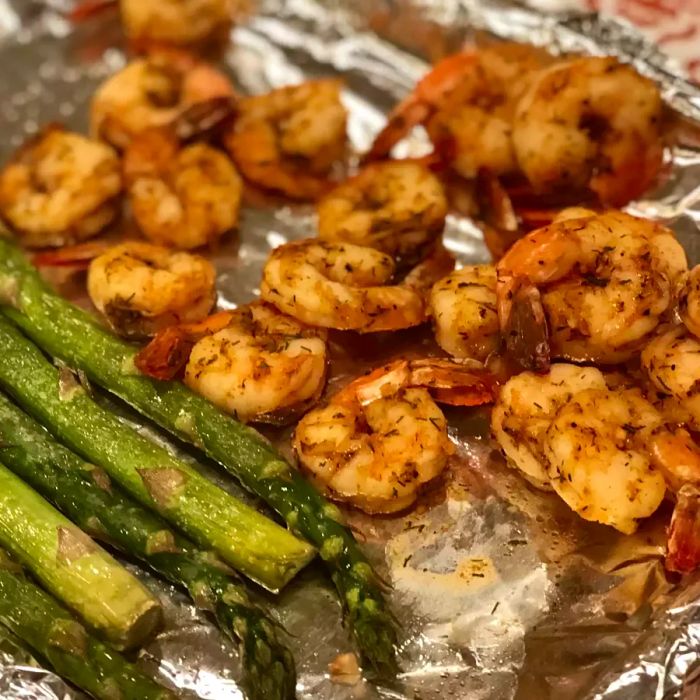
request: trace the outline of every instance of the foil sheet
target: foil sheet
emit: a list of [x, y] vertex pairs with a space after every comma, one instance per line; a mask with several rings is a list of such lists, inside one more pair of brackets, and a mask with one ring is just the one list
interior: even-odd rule
[[[664, 532], [670, 513], [665, 509], [629, 538], [578, 518], [555, 496], [535, 491], [501, 461], [488, 437], [488, 413], [480, 410], [449, 411], [450, 434], [458, 449], [444, 478], [430, 488], [416, 509], [404, 516], [376, 519], [348, 511], [347, 517], [381, 575], [393, 586], [389, 601], [401, 626], [400, 677], [390, 684], [365, 680], [352, 687], [332, 683], [327, 666], [337, 654], [353, 649], [333, 592], [321, 568], [311, 566], [271, 604], [287, 632], [299, 667], [298, 697], [329, 700], [362, 699], [591, 699], [640, 700], [696, 696], [699, 691], [700, 576], [668, 579], [662, 568]], [[557, 52], [616, 53], [661, 83], [667, 103], [687, 123], [683, 138], [660, 190], [630, 210], [660, 219], [675, 228], [693, 263], [700, 262], [700, 153], [694, 146], [700, 118], [700, 91], [681, 77], [677, 67], [625, 23], [590, 15], [549, 14], [546, 0], [528, 6], [505, 0], [335, 0], [262, 0], [250, 22], [236, 29], [223, 60], [242, 91], [259, 92], [314, 76], [341, 74], [345, 78], [350, 137], [357, 152], [367, 147], [389, 108], [409, 90], [428, 64], [481, 33], [547, 46]], [[90, 96], [99, 82], [126, 63], [116, 19], [107, 15], [75, 29], [63, 18], [69, 0], [0, 0], [0, 55], [4, 75], [0, 89], [1, 159], [47, 121], [59, 120], [84, 131]], [[241, 699], [239, 661], [232, 644], [181, 593], [133, 567], [162, 601], [167, 615], [164, 631], [140, 653], [139, 662], [186, 698]], [[313, 212], [303, 207], [246, 207], [239, 237], [226, 243], [216, 258], [221, 307], [232, 306], [253, 298], [268, 250], [287, 240], [314, 234]], [[39, 666], [15, 639], [0, 630], [0, 697], [51, 700], [85, 697]], [[333, 338], [336, 371], [330, 390], [350, 374], [400, 352], [432, 352], [429, 339], [417, 332], [354, 342], [350, 335]], [[445, 239], [462, 263], [489, 260], [479, 231], [467, 220], [450, 216]], [[419, 133], [404, 146], [405, 154], [421, 153], [427, 145]], [[239, 494], [238, 487], [207, 466], [210, 476]], [[271, 436], [288, 451], [288, 431]]]

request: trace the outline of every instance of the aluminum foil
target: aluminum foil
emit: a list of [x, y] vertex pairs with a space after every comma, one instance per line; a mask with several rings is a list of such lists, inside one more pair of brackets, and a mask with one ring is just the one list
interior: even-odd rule
[[[488, 437], [488, 413], [480, 410], [450, 410], [450, 434], [458, 449], [444, 478], [430, 488], [416, 509], [404, 516], [377, 519], [348, 511], [348, 519], [382, 576], [391, 584], [390, 603], [401, 625], [400, 676], [391, 684], [365, 680], [351, 687], [332, 683], [327, 664], [339, 653], [353, 650], [334, 594], [321, 568], [311, 566], [270, 605], [288, 631], [299, 669], [298, 697], [333, 700], [386, 698], [459, 699], [647, 699], [695, 697], [700, 629], [700, 576], [668, 580], [662, 568], [664, 529], [670, 514], [664, 509], [630, 538], [578, 518], [555, 496], [535, 491], [501, 461]], [[626, 24], [589, 15], [553, 15], [515, 2], [478, 0], [263, 0], [249, 23], [236, 29], [223, 61], [243, 91], [258, 92], [314, 76], [342, 74], [346, 83], [344, 99], [350, 113], [349, 133], [356, 151], [364, 150], [382, 124], [386, 111], [410, 89], [429, 63], [485, 31], [500, 37], [536, 43], [554, 50], [618, 54], [660, 82], [669, 105], [686, 123], [683, 143], [675, 152], [668, 177], [657, 193], [630, 209], [663, 220], [675, 229], [694, 263], [700, 261], [700, 159], [695, 132], [700, 123], [700, 92], [680, 76], [677, 67]], [[69, 0], [0, 0], [0, 27], [2, 159], [46, 121], [59, 120], [84, 131], [89, 99], [97, 84], [126, 63], [115, 18], [106, 16], [75, 29], [62, 17]], [[166, 628], [141, 654], [138, 661], [185, 697], [230, 700], [243, 697], [238, 685], [240, 665], [233, 645], [176, 590], [138, 571], [165, 604]], [[254, 297], [268, 250], [287, 240], [314, 234], [313, 212], [301, 206], [245, 209], [239, 237], [226, 243], [217, 257], [221, 307], [236, 305]], [[35, 663], [17, 641], [7, 634], [0, 638], [0, 697], [33, 700], [84, 697]], [[419, 332], [354, 340], [350, 335], [333, 336], [336, 373], [331, 388], [350, 374], [400, 352], [432, 352], [431, 340]], [[450, 216], [445, 241], [463, 263], [489, 260], [480, 233], [468, 220]], [[427, 145], [419, 133], [404, 146], [405, 153], [420, 153]], [[209, 466], [210, 476], [238, 493], [237, 487]], [[288, 432], [271, 435], [287, 451]]]

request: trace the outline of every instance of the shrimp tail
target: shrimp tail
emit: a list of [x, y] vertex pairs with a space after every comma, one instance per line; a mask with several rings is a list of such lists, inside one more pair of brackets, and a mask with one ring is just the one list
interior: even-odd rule
[[668, 533], [667, 552], [665, 564], [667, 570], [680, 573], [689, 573], [695, 570], [700, 564], [700, 490], [695, 486], [687, 484], [683, 486], [677, 494], [677, 501], [673, 513]]
[[235, 116], [237, 102], [235, 96], [217, 96], [203, 101], [197, 102], [179, 114], [173, 125], [177, 136], [181, 140], [186, 142], [197, 138], [201, 138], [214, 135], [227, 126]]
[[376, 137], [369, 150], [361, 159], [361, 166], [373, 161], [386, 159], [395, 145], [410, 132], [412, 128], [424, 122], [429, 116], [432, 108], [412, 94], [398, 105], [390, 114], [386, 124]]
[[505, 315], [501, 317], [501, 335], [508, 355], [526, 370], [542, 373], [549, 371], [551, 356], [548, 326], [539, 290], [525, 279], [515, 278], [511, 281]]
[[148, 344], [135, 355], [135, 364], [138, 370], [147, 376], [161, 380], [171, 380], [183, 375], [194, 345], [203, 337], [217, 332], [225, 328], [230, 322], [232, 317], [230, 312], [220, 312], [211, 316], [199, 323], [171, 326], [158, 332]]
[[90, 19], [95, 16], [102, 14], [106, 11], [117, 7], [119, 0], [82, 0], [68, 12], [67, 16], [70, 22], [77, 24]]
[[87, 269], [91, 261], [106, 251], [109, 246], [108, 242], [100, 241], [92, 241], [86, 243], [64, 247], [59, 249], [42, 251], [34, 255], [32, 259], [33, 264], [38, 267], [69, 267], [79, 269]]

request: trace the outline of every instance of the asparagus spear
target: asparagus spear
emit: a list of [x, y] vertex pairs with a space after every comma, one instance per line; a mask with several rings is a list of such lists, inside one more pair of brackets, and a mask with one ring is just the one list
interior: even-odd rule
[[154, 509], [200, 544], [214, 548], [229, 564], [271, 590], [279, 590], [313, 557], [313, 549], [286, 530], [236, 499], [201, 475], [188, 464], [175, 458], [164, 448], [149, 440], [91, 399], [84, 388], [68, 373], [61, 374], [42, 354], [37, 347], [4, 317], [0, 315], [0, 384], [23, 406], [65, 443], [87, 459], [102, 466], [111, 476], [144, 505]]
[[158, 685], [119, 654], [88, 633], [82, 625], [54, 599], [24, 577], [19, 566], [10, 560], [6, 553], [0, 550], [0, 621], [39, 655], [60, 675], [96, 698], [110, 700], [118, 697], [124, 700], [174, 700], [174, 696], [167, 690]]
[[213, 612], [221, 629], [240, 644], [248, 694], [254, 700], [287, 700], [295, 696], [295, 670], [291, 654], [278, 638], [275, 625], [250, 599], [243, 583], [225, 572], [212, 554], [197, 550], [191, 542], [171, 531], [161, 518], [136, 504], [111, 485], [109, 477], [99, 468], [89, 464], [51, 438], [43, 428], [0, 393], [0, 460], [53, 503], [75, 523], [98, 538], [103, 537], [124, 552], [134, 555], [168, 580], [187, 589], [195, 604]]
[[18, 249], [8, 241], [0, 239], [0, 305], [4, 301], [6, 314], [50, 354], [85, 372], [92, 380], [119, 396], [165, 429], [194, 444], [240, 479], [248, 489], [262, 498], [282, 516], [290, 527], [316, 545], [329, 569], [346, 611], [346, 619], [366, 660], [379, 670], [394, 670], [395, 630], [376, 577], [351, 534], [343, 525], [338, 510], [326, 501], [254, 430], [237, 422], [180, 383], [156, 381], [139, 374], [134, 365], [135, 349], [102, 327], [91, 316], [52, 292]]
[[83, 532], [57, 511], [9, 470], [0, 463], [0, 545], [4, 546], [44, 584], [54, 595], [76, 611], [83, 619], [118, 647], [133, 647], [149, 636], [161, 621], [161, 609], [157, 601], [140, 582]]

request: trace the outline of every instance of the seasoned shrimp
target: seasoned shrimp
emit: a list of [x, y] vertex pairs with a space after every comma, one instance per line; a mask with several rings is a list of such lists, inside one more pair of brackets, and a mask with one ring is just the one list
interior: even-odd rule
[[405, 328], [420, 324], [427, 318], [423, 294], [409, 285], [386, 286], [391, 280], [394, 270], [394, 263], [391, 257], [374, 249], [348, 244], [335, 244], [309, 239], [285, 244], [275, 249], [271, 254], [264, 268], [261, 297], [284, 312], [309, 325], [345, 330], [356, 330], [363, 333]]
[[219, 43], [228, 35], [235, 15], [245, 9], [247, 2], [239, 0], [119, 0], [121, 16], [126, 36], [137, 45], [148, 45], [153, 43], [166, 45], [185, 46]]
[[700, 338], [700, 264], [689, 271], [683, 278], [679, 286], [678, 297], [678, 309], [681, 319], [688, 330], [695, 335], [695, 337]]
[[185, 372], [185, 384], [242, 421], [286, 422], [305, 410], [319, 398], [325, 384], [327, 361], [325, 331], [309, 328], [265, 303], [257, 302], [239, 308], [232, 312], [227, 327], [210, 335], [206, 335], [193, 346]]
[[455, 357], [484, 360], [498, 349], [500, 341], [496, 293], [496, 271], [492, 265], [472, 265], [453, 272], [434, 285], [430, 295], [430, 310], [437, 342], [446, 352]]
[[658, 87], [650, 80], [640, 75], [632, 68], [611, 57], [586, 57], [558, 64], [542, 72], [519, 102], [513, 129], [513, 140], [518, 164], [534, 188], [539, 191], [580, 189], [590, 188], [605, 205], [621, 206], [644, 193], [654, 182], [662, 165], [664, 145], [661, 137], [662, 123], [662, 100]]
[[544, 436], [558, 410], [580, 392], [589, 389], [606, 389], [605, 376], [598, 369], [561, 363], [552, 365], [548, 373], [542, 375], [526, 372], [517, 375], [504, 384], [498, 396], [492, 412], [491, 423], [492, 433], [510, 465], [521, 471], [526, 478], [538, 488], [551, 489], [547, 461], [544, 450]]
[[419, 163], [407, 161], [397, 161], [368, 165], [359, 174], [334, 188], [317, 205], [319, 238], [333, 242], [346, 242], [372, 247], [394, 256], [415, 259], [439, 236], [444, 227], [448, 205], [441, 183], [428, 169]]
[[209, 313], [216, 301], [215, 271], [212, 265], [202, 257], [171, 251], [162, 247], [134, 241], [116, 245], [92, 261], [88, 273], [88, 293], [94, 305], [105, 317], [113, 329], [124, 336], [138, 338], [151, 336], [165, 326], [202, 319]]
[[664, 407], [667, 413], [671, 414], [679, 421], [689, 423], [694, 430], [700, 430], [700, 354], [700, 340], [680, 325], [666, 330], [651, 341], [644, 349], [641, 356], [642, 366], [646, 376], [659, 393], [659, 399], [666, 399]]
[[144, 131], [133, 139], [125, 151], [123, 163], [124, 178], [134, 218], [146, 237], [154, 242], [182, 249], [190, 249], [214, 243], [226, 232], [237, 227], [242, 188], [242, 181], [235, 168], [224, 153], [204, 143], [182, 144], [172, 128], [164, 127]]
[[329, 177], [332, 166], [343, 159], [346, 146], [346, 111], [340, 100], [341, 81], [326, 79], [305, 82], [301, 84], [277, 89], [265, 94], [242, 99], [238, 105], [238, 116], [224, 135], [224, 143], [231, 156], [245, 178], [260, 188], [301, 200], [314, 200], [329, 188]]
[[[293, 445], [301, 466], [310, 476], [316, 485], [332, 499], [347, 502], [369, 513], [390, 513], [406, 509], [416, 500], [420, 487], [442, 473], [453, 448], [447, 434], [447, 424], [444, 416], [427, 389], [414, 386], [418, 382], [438, 380], [443, 385], [447, 379], [449, 370], [445, 365], [433, 367], [428, 360], [420, 368], [407, 361], [399, 361], [352, 382], [329, 400], [326, 406], [313, 410], [301, 419], [294, 434]], [[483, 391], [482, 378], [472, 373], [475, 383], [472, 405], [490, 401], [490, 394]], [[467, 396], [471, 393], [470, 386], [464, 386], [463, 367], [453, 364], [456, 373], [455, 384], [461, 384]]]
[[[627, 360], [647, 342], [674, 301], [674, 290], [687, 265], [684, 250], [671, 231], [659, 224], [615, 211], [610, 211], [603, 214], [561, 219], [520, 239], [497, 264], [497, 291], [499, 319], [509, 352], [526, 367], [546, 369], [550, 348], [553, 356], [579, 361], [615, 363]], [[550, 328], [547, 336], [544, 318], [538, 315], [538, 303], [542, 306]], [[527, 317], [530, 309], [535, 320], [532, 324]]]
[[18, 234], [25, 245], [35, 247], [70, 245], [94, 236], [107, 226], [119, 212], [121, 184], [119, 158], [108, 146], [68, 131], [57, 125], [49, 125], [19, 149], [0, 173], [0, 213]]
[[644, 434], [662, 424], [662, 417], [642, 395], [639, 389], [610, 389], [606, 387], [579, 391], [561, 407], [548, 428], [544, 441], [544, 449], [548, 462], [548, 474], [552, 487], [567, 504], [584, 519], [606, 524], [628, 535], [635, 531], [641, 518], [649, 517], [659, 506], [667, 493], [664, 475], [655, 468], [653, 458], [645, 443]]
[[424, 125], [439, 152], [446, 143], [454, 154], [451, 165], [459, 174], [469, 178], [474, 177], [481, 168], [498, 175], [514, 172], [517, 165], [511, 137], [512, 121], [517, 101], [534, 74], [551, 59], [546, 54], [529, 46], [505, 43], [480, 50], [466, 50], [443, 59], [417, 84], [413, 92], [392, 111], [384, 128], [376, 138], [367, 159], [387, 158], [394, 145], [419, 123]]
[[99, 87], [92, 100], [90, 117], [92, 134], [96, 137], [105, 140], [119, 149], [124, 149], [136, 135], [150, 128], [168, 125], [174, 122], [181, 114], [197, 105], [220, 99], [234, 99], [233, 87], [225, 75], [212, 66], [183, 51], [161, 49], [150, 53], [147, 57], [135, 59]]

